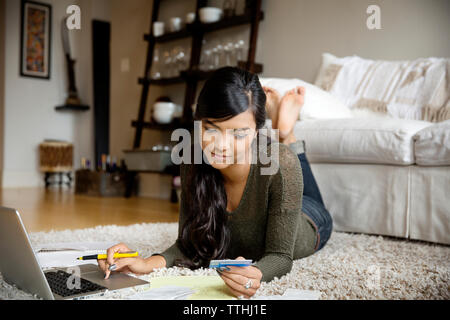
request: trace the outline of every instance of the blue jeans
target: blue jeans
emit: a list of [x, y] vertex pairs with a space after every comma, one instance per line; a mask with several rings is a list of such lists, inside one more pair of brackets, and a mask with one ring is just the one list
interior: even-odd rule
[[319, 237], [316, 244], [316, 251], [319, 251], [326, 243], [330, 237], [332, 232], [333, 222], [332, 217], [325, 207], [317, 184], [314, 177], [307, 159], [305, 153], [297, 154], [301, 164], [303, 176], [304, 188], [303, 193], [302, 210], [313, 223], [315, 227]]

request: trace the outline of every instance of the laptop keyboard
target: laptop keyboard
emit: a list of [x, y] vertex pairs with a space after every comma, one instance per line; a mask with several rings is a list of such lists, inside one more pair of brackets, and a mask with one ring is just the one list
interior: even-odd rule
[[[54, 271], [44, 273], [46, 278], [53, 293], [57, 294], [63, 297], [96, 291], [100, 290], [107, 289], [107, 288], [82, 278], [79, 278], [80, 282], [79, 288], [69, 289], [67, 285], [69, 277], [73, 277], [69, 281], [74, 287], [76, 282], [75, 283], [74, 275], [61, 270], [58, 270], [53, 272]], [[78, 278], [76, 281], [78, 282]]]

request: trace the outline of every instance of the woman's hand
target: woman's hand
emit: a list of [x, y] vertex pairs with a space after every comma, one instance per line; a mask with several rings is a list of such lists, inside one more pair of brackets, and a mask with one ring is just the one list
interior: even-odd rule
[[[257, 290], [260, 286], [261, 281], [262, 277], [262, 272], [258, 268], [251, 266], [244, 267], [240, 267], [228, 266], [229, 271], [218, 271], [221, 277], [225, 283], [231, 291], [236, 297], [244, 296], [245, 298], [249, 298], [254, 295]], [[244, 287], [250, 279], [252, 282], [251, 286], [248, 290]], [[245, 260], [242, 256], [235, 259], [238, 260]]]
[[131, 251], [133, 251], [124, 244], [120, 243], [111, 247], [107, 250], [107, 260], [97, 260], [98, 264], [100, 268], [105, 274], [105, 279], [107, 279], [112, 271], [118, 271], [127, 273], [130, 272], [137, 274], [144, 274], [149, 272], [146, 263], [144, 259], [140, 257], [126, 258], [122, 258], [114, 259], [114, 253], [121, 253]]

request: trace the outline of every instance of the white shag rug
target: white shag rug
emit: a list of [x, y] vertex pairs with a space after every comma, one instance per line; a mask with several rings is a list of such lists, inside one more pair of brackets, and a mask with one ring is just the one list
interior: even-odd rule
[[[319, 299], [450, 299], [450, 246], [418, 241], [409, 241], [390, 237], [334, 232], [323, 249], [308, 257], [295, 260], [291, 272], [268, 283], [263, 283], [256, 294], [260, 296], [281, 295], [289, 288], [308, 290], [316, 290], [322, 293]], [[151, 223], [126, 226], [101, 226], [85, 229], [30, 233], [30, 237], [33, 245], [61, 242], [98, 242], [124, 242], [134, 249], [139, 251], [141, 256], [147, 257], [153, 253], [162, 251], [175, 242], [179, 223]], [[150, 274], [137, 277], [148, 281], [153, 277], [173, 275], [217, 275], [216, 271], [205, 269], [191, 270], [184, 268], [174, 267], [159, 269]], [[6, 283], [0, 275], [0, 299], [33, 299], [37, 298]], [[125, 298], [125, 292], [119, 293], [109, 292], [101, 299], [110, 299]], [[136, 293], [136, 289], [132, 288], [128, 294]]]

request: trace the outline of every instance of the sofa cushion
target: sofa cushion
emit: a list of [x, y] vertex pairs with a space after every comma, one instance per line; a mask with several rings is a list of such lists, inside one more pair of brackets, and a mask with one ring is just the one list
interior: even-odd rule
[[392, 117], [396, 118], [420, 120], [438, 122], [450, 119], [450, 59], [433, 57], [416, 59], [409, 61], [389, 61], [364, 59], [355, 55], [340, 58], [325, 52], [322, 57], [322, 64], [315, 82], [316, 85], [331, 93], [352, 109], [359, 108], [368, 109], [388, 114]]
[[298, 86], [302, 86], [305, 87], [305, 99], [304, 104], [299, 113], [299, 120], [314, 119], [352, 118], [353, 116], [349, 108], [338, 99], [333, 96], [329, 93], [312, 84], [296, 78], [291, 79], [279, 78], [266, 78], [260, 77], [259, 79], [262, 86], [270, 87], [278, 91], [281, 99], [285, 94], [286, 92]]
[[297, 121], [294, 128], [294, 134], [296, 138], [305, 141], [306, 154], [311, 162], [369, 163], [408, 165], [415, 163], [413, 136], [419, 131], [430, 126], [431, 122], [416, 120], [372, 118], [361, 118], [357, 119], [328, 119]]
[[450, 120], [447, 120], [421, 130], [414, 135], [415, 145], [415, 156], [417, 164], [427, 166], [450, 165]]

